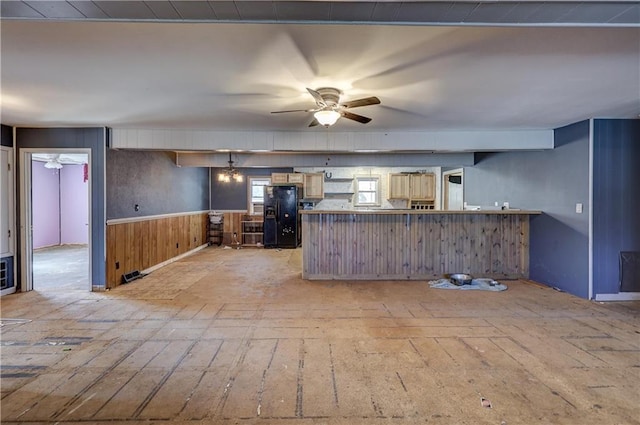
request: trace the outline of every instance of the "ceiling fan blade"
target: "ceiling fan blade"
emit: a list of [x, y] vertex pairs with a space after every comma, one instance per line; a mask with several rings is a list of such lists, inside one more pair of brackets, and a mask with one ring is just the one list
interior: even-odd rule
[[309, 88], [307, 88], [307, 90], [313, 97], [317, 105], [322, 108], [327, 106], [326, 102], [324, 100], [320, 94], [320, 93], [316, 91]]
[[270, 113], [274, 114], [281, 113], [298, 112], [310, 112], [313, 110], [304, 109], [306, 110], [300, 109], [296, 109], [298, 110], [289, 110], [273, 111]]
[[314, 120], [310, 123], [308, 127], [312, 127], [320, 125], [319, 124], [319, 122], [314, 117]]
[[367, 117], [356, 114], [346, 111], [342, 111], [341, 114], [343, 117], [349, 119], [365, 124], [371, 121], [372, 119]]
[[57, 160], [65, 164], [75, 164], [79, 165], [84, 164], [88, 162], [88, 158], [86, 155], [82, 154], [62, 154], [58, 155]]
[[380, 98], [375, 97], [371, 96], [373, 97], [369, 97], [345, 102], [341, 104], [342, 107], [347, 108], [352, 108], [371, 105], [379, 104], [381, 103], [379, 99]]

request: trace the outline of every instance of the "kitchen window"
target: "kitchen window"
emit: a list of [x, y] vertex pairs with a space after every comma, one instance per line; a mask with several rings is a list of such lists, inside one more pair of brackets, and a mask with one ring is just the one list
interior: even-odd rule
[[270, 177], [248, 177], [249, 207], [249, 214], [254, 215], [263, 215], [264, 195], [264, 187], [270, 185], [271, 181]]
[[355, 176], [355, 206], [380, 206], [380, 176]]

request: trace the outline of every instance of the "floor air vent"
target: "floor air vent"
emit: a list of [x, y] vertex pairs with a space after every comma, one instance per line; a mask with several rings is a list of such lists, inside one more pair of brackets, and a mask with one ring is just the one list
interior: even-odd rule
[[13, 271], [13, 257], [5, 257], [0, 259], [0, 290], [11, 288], [14, 286]]
[[138, 271], [139, 270], [135, 270], [128, 273], [125, 273], [122, 277], [122, 283], [125, 284], [137, 279], [139, 279], [147, 275], [143, 274]]

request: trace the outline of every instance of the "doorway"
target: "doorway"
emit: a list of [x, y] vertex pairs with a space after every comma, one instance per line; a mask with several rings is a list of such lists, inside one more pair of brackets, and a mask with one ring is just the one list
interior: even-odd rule
[[450, 170], [443, 173], [443, 209], [448, 210], [463, 210], [464, 202], [464, 193], [463, 168]]
[[90, 223], [90, 151], [81, 149], [32, 149], [22, 153], [21, 163], [22, 177], [21, 181], [22, 219], [21, 233], [23, 258], [22, 265], [22, 290], [52, 291], [91, 290], [90, 267], [91, 250]]

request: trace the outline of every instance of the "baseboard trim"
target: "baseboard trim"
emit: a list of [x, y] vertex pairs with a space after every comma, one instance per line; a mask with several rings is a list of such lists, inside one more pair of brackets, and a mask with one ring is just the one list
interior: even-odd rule
[[635, 301], [640, 300], [640, 292], [624, 292], [626, 293], [608, 294], [596, 294], [595, 301]]
[[188, 256], [209, 246], [208, 243], [200, 246], [184, 253], [172, 258], [143, 270], [142, 269], [142, 273], [147, 274], [152, 272], [164, 266], [184, 258]]

